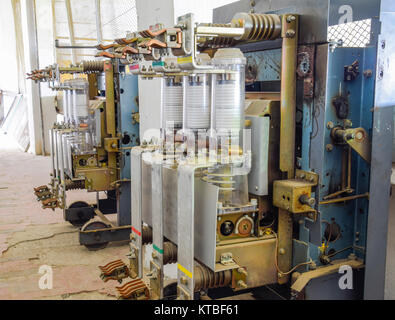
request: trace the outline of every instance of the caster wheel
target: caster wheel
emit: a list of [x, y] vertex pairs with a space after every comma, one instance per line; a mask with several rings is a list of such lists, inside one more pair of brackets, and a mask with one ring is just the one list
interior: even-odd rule
[[[81, 229], [81, 231], [85, 231], [101, 229], [109, 228], [109, 226], [103, 222], [101, 221], [93, 221], [86, 223]], [[108, 245], [108, 242], [98, 242], [100, 243], [85, 245], [86, 248], [91, 251], [95, 251], [100, 250], [104, 248]], [[100, 241], [100, 235], [95, 235], [97, 241]]]
[[[84, 225], [87, 221], [88, 221], [93, 217], [85, 218], [83, 217], [83, 213], [82, 211], [77, 213], [77, 214], [79, 218], [80, 219], [69, 221], [72, 225], [76, 227], [80, 227]], [[69, 207], [70, 209], [83, 208], [89, 207], [91, 206], [87, 203], [83, 201], [79, 201], [72, 203]]]

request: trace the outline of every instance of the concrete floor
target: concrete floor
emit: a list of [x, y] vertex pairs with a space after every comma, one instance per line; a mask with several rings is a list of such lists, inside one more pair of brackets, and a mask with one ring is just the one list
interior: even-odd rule
[[[50, 165], [49, 157], [34, 156], [30, 154], [10, 150], [0, 152], [0, 299], [116, 299], [116, 292], [115, 287], [119, 283], [112, 281], [105, 283], [99, 278], [99, 266], [117, 258], [122, 258], [126, 262], [125, 255], [129, 252], [127, 243], [110, 244], [107, 248], [95, 252], [89, 251], [84, 247], [79, 245], [77, 229], [68, 223], [63, 221], [62, 212], [58, 209], [54, 212], [49, 209], [43, 210], [33, 194], [33, 187], [48, 183], [48, 169]], [[38, 284], [41, 276], [38, 272], [41, 265], [50, 265], [53, 270], [53, 288], [41, 290]], [[94, 200], [96, 195], [77, 191], [70, 195], [69, 200]]]
[[[68, 223], [63, 221], [62, 212], [58, 209], [54, 212], [49, 209], [43, 210], [33, 194], [33, 187], [48, 183], [48, 173], [50, 166], [50, 157], [35, 156], [14, 150], [0, 150], [0, 299], [116, 299], [116, 292], [115, 287], [119, 283], [112, 281], [105, 283], [100, 280], [98, 265], [102, 265], [117, 258], [121, 258], [126, 262], [125, 256], [129, 251], [127, 243], [110, 244], [107, 248], [95, 252], [89, 251], [84, 247], [79, 245], [77, 229]], [[387, 265], [386, 299], [395, 299], [395, 188], [394, 190], [389, 225]], [[41, 265], [50, 265], [53, 269], [53, 288], [41, 290], [38, 284], [41, 276], [38, 272]], [[68, 201], [78, 200], [95, 201], [95, 194], [78, 191], [69, 193]]]

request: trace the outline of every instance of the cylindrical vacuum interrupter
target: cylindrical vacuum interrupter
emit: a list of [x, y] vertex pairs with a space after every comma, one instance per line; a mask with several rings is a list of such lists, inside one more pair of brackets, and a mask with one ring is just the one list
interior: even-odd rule
[[164, 77], [162, 81], [163, 81], [162, 86], [163, 107], [162, 112], [162, 128], [167, 129], [173, 128], [178, 129], [182, 127], [183, 119], [183, 96], [182, 79], [178, 77]]
[[218, 49], [213, 59], [213, 63], [216, 69], [226, 70], [226, 72], [217, 74], [214, 78], [213, 89], [214, 99], [214, 106], [212, 110], [214, 113], [214, 122], [213, 127], [219, 136], [238, 136], [244, 125], [244, 111], [245, 89], [245, 69], [246, 59], [240, 49], [236, 48], [225, 48], [223, 49]]
[[74, 121], [77, 128], [81, 124], [88, 124], [88, 119], [89, 115], [88, 111], [89, 105], [89, 84], [86, 80], [82, 79], [74, 79], [71, 81], [72, 91], [72, 98]]
[[186, 121], [185, 128], [193, 130], [204, 129], [208, 129], [210, 125], [210, 85], [209, 78], [207, 74], [194, 74], [187, 77], [185, 94], [186, 94], [185, 100], [186, 106]]

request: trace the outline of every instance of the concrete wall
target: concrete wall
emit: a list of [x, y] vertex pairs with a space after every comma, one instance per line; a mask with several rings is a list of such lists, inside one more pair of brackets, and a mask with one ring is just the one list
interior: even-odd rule
[[[36, 2], [36, 8], [37, 38], [38, 44], [39, 66], [40, 68], [44, 68], [49, 65], [53, 64], [56, 61], [53, 36], [52, 19], [51, 0], [41, 0]], [[41, 102], [43, 125], [45, 149], [46, 154], [50, 154], [49, 136], [48, 132], [56, 120], [55, 102], [56, 92], [50, 89], [47, 83], [40, 84]]]

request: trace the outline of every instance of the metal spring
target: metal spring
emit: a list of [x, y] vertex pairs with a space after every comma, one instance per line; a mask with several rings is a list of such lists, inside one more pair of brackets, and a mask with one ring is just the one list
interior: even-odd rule
[[89, 61], [82, 61], [81, 64], [82, 67], [84, 72], [88, 73], [103, 72], [104, 68], [104, 61], [96, 61], [93, 60]]
[[232, 185], [236, 183], [233, 179], [234, 175], [232, 174], [216, 173], [206, 170], [204, 171], [203, 172], [204, 176], [202, 178], [203, 181], [210, 183], [219, 187], [220, 190], [233, 191], [235, 190], [235, 188], [227, 186], [228, 185]]
[[201, 46], [201, 47], [212, 48], [223, 48], [233, 46], [236, 42], [234, 38], [222, 37], [214, 37], [211, 39], [209, 39], [202, 43]]

